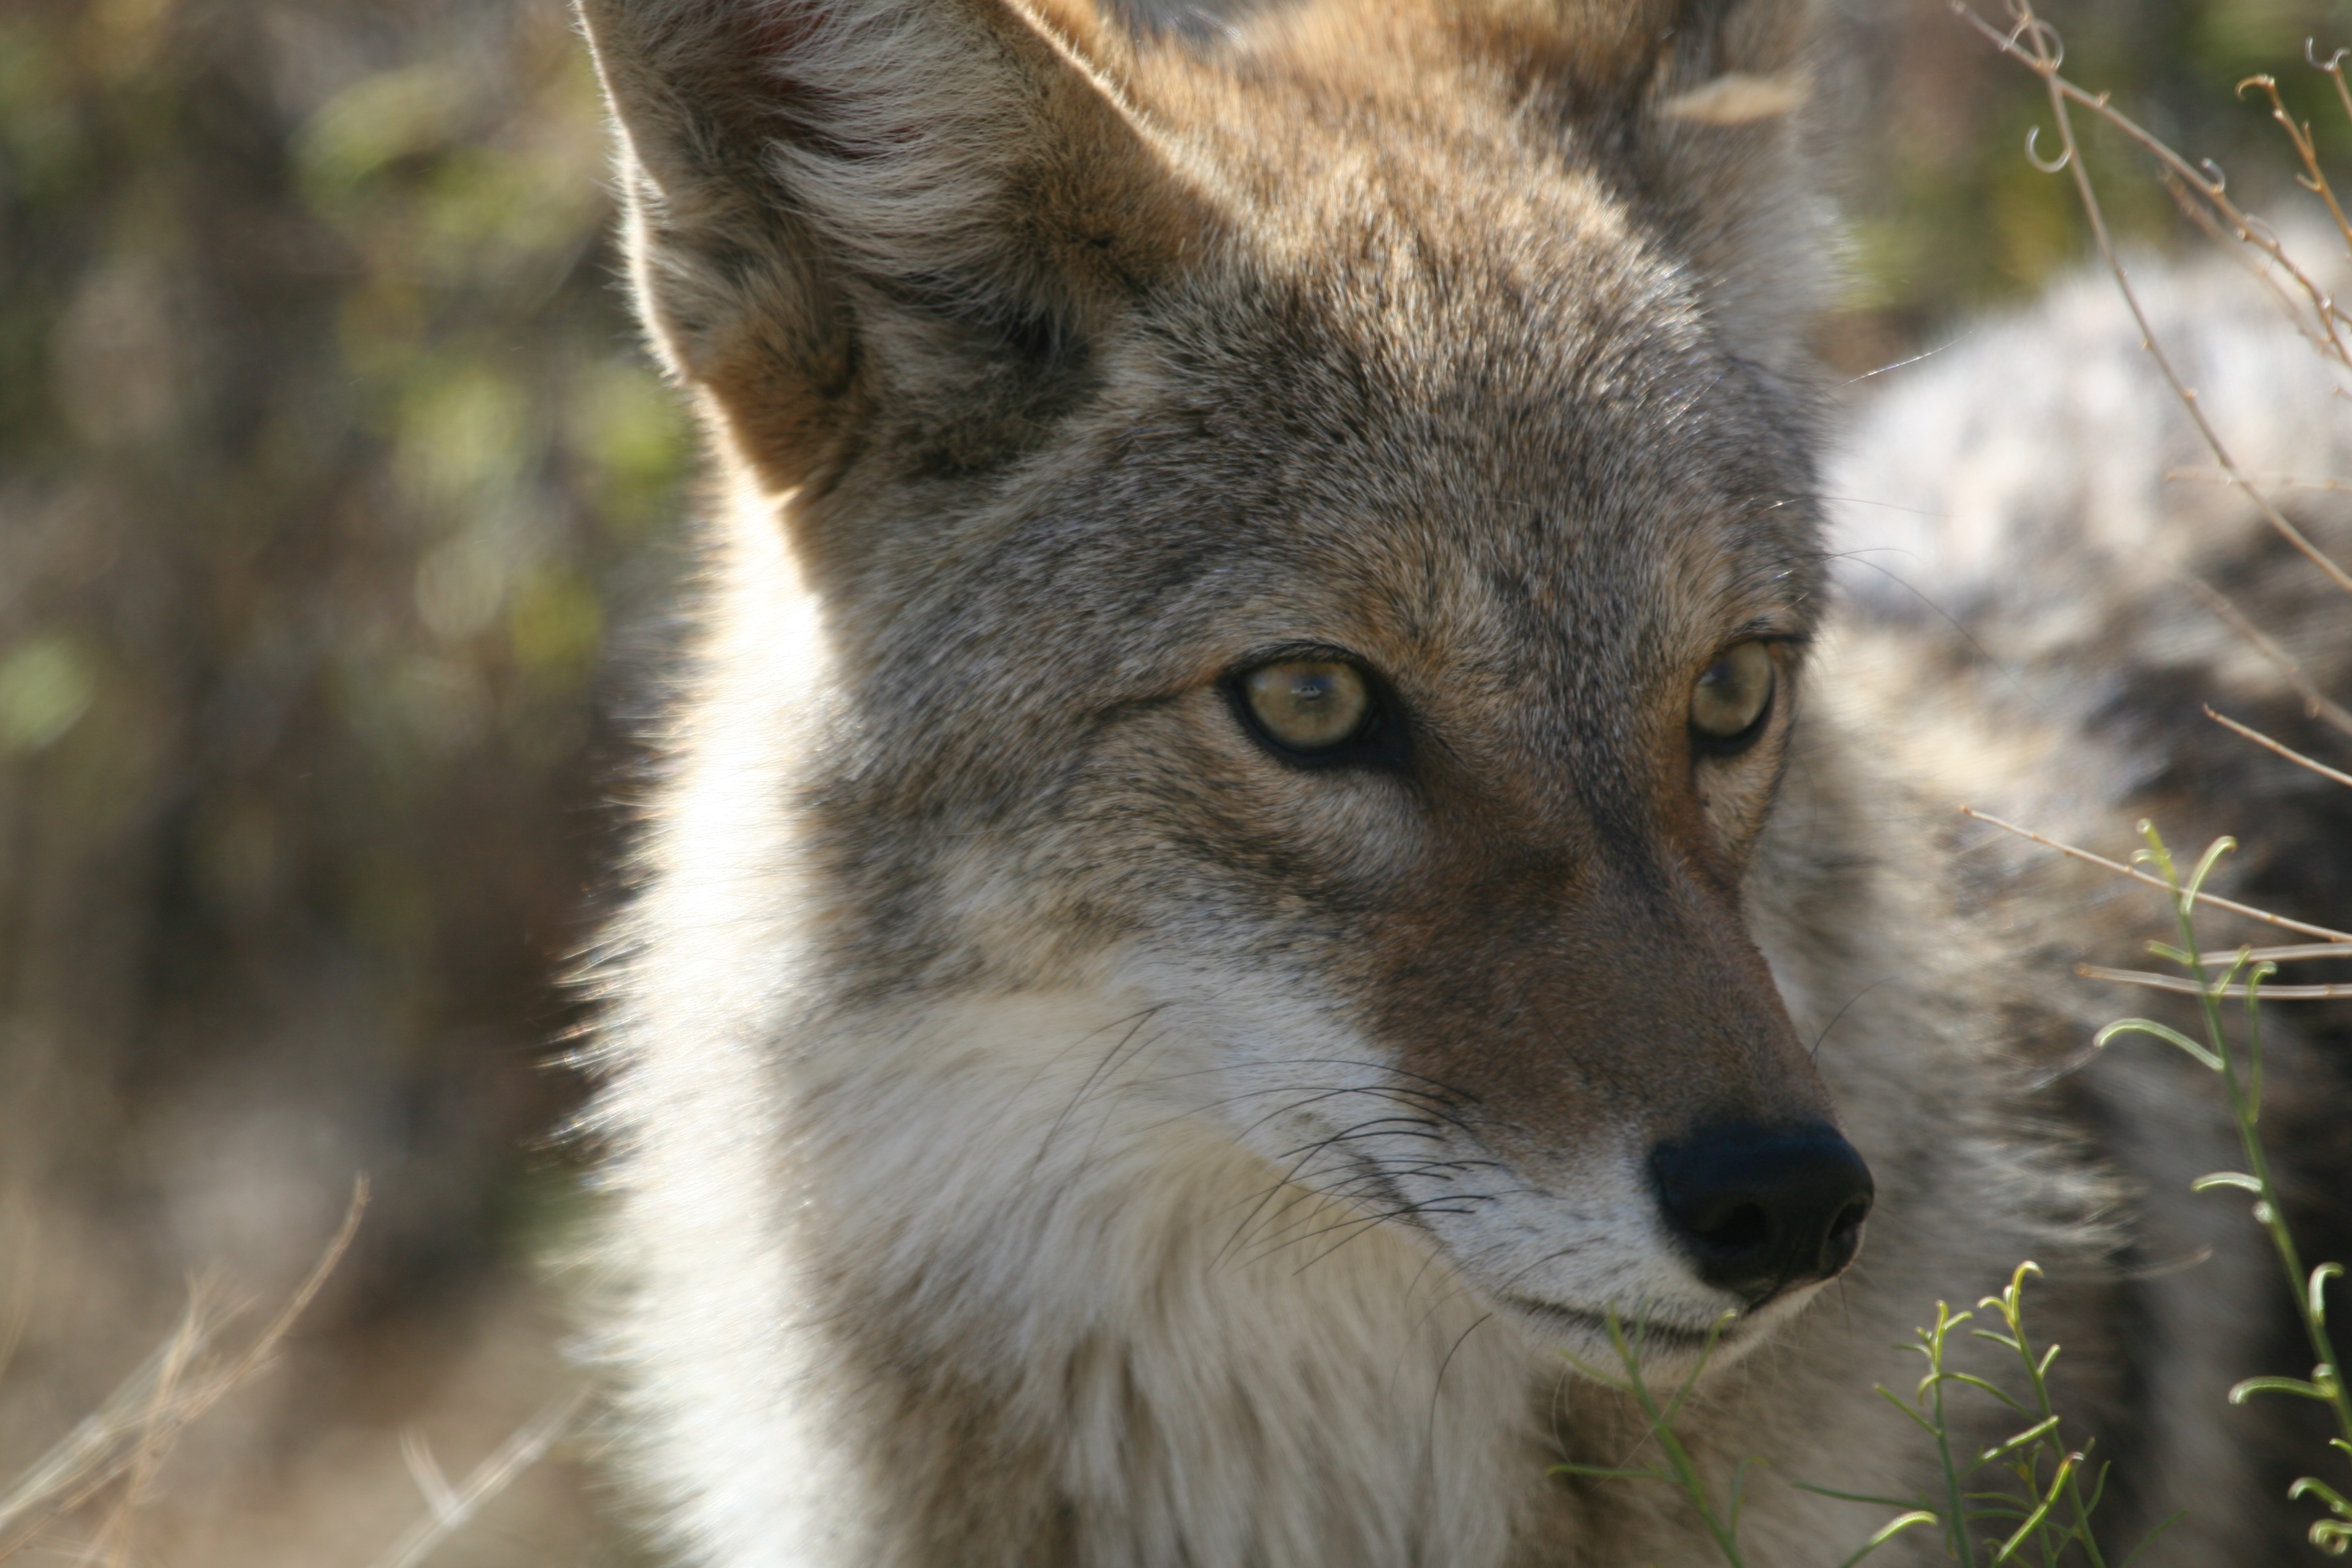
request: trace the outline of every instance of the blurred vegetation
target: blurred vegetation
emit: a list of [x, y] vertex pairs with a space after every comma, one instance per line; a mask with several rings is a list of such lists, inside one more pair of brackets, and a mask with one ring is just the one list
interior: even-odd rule
[[[604, 805], [621, 760], [602, 682], [611, 633], [659, 596], [688, 445], [677, 410], [640, 355], [612, 273], [599, 102], [585, 53], [556, 0], [18, 0], [0, 12], [0, 1044], [10, 1085], [0, 1175], [43, 1191], [89, 1190], [165, 1227], [182, 1250], [240, 1250], [239, 1219], [205, 1220], [200, 1185], [236, 1162], [317, 1180], [300, 1212], [338, 1208], [353, 1169], [373, 1169], [380, 1202], [352, 1266], [358, 1296], [411, 1295], [494, 1247], [499, 1176], [575, 1092], [542, 1065], [569, 1007], [554, 980], [583, 935], [614, 821]], [[152, 1152], [202, 1105], [229, 1139], [259, 1101], [282, 1148], [217, 1144], [204, 1173]]]
[[[376, 1203], [321, 1314], [329, 1330], [440, 1312], [504, 1266], [560, 1199], [546, 1142], [580, 1091], [548, 1058], [573, 1013], [560, 975], [590, 931], [624, 822], [612, 804], [635, 767], [624, 709], [657, 661], [691, 446], [677, 410], [640, 354], [614, 276], [593, 76], [561, 0], [11, 0], [0, 8], [0, 1337], [20, 1310], [31, 1328], [0, 1394], [0, 1468], [100, 1395], [121, 1366], [114, 1352], [170, 1321], [183, 1269], [218, 1264], [258, 1289], [299, 1272], [366, 1169]], [[2032, 290], [2084, 253], [2072, 194], [2021, 156], [2040, 91], [1932, 0], [1854, 0], [1844, 20], [1852, 148], [1836, 154], [1854, 218], [1850, 300], [1824, 342], [1854, 373], [1901, 355], [1971, 310]], [[2080, 0], [2055, 8], [2077, 80], [2110, 87], [2160, 132], [2251, 182], [2286, 164], [2263, 109], [2231, 97], [2241, 76], [2272, 69], [2344, 156], [2343, 126], [2320, 113], [2302, 41], [2352, 43], [2342, 0]], [[2121, 226], [2145, 239], [2179, 226], [2127, 149], [2102, 147], [2099, 164]], [[10, 1239], [9, 1202], [31, 1209], [36, 1244]]]
[[[2043, 156], [2055, 151], [2040, 80], [1996, 54], [1940, 0], [1845, 0], [1845, 16], [1854, 45], [1835, 87], [1859, 100], [1846, 111], [1843, 143], [1827, 151], [1848, 215], [1849, 290], [1828, 348], [1853, 374], [1925, 344], [1974, 311], [2032, 294], [2089, 256], [2090, 237], [2068, 182], [2040, 172], [2024, 156], [2029, 133], [2040, 126]], [[2324, 161], [2352, 158], [2352, 134], [2324, 76], [2305, 64], [2305, 40], [2315, 40], [2321, 57], [2352, 42], [2352, 10], [2341, 0], [2062, 0], [2044, 13], [2066, 38], [2068, 76], [2094, 89], [2112, 89], [2116, 104], [2191, 158], [2212, 158], [2255, 211], [2278, 215], [2297, 205], [2289, 151], [2261, 95], [2234, 96], [2237, 84], [2258, 72], [2274, 75], [2291, 109], [2313, 125]], [[2154, 162], [2103, 124], [2089, 128], [2086, 144], [2112, 224], [2125, 240], [2158, 247], [2179, 244], [2192, 233], [2153, 174]], [[1971, 0], [1978, 16], [2007, 26], [2000, 0]]]

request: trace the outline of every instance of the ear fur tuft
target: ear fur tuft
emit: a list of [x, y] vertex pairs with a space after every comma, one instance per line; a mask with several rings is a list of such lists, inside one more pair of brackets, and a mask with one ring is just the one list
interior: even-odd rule
[[1744, 125], [1791, 113], [1805, 103], [1811, 83], [1801, 76], [1766, 77], [1733, 70], [1694, 89], [1670, 95], [1657, 105], [1659, 118], [1715, 126]]
[[1718, 329], [1745, 356], [1795, 376], [1808, 361], [1802, 339], [1817, 299], [1806, 280], [1819, 277], [1824, 210], [1801, 163], [1800, 113], [1808, 99], [1808, 62], [1822, 0], [1492, 0], [1510, 16], [1513, 29], [1528, 28], [1529, 6], [1541, 6], [1557, 32], [1551, 85], [1570, 135], [1622, 171], [1628, 200], [1702, 280]]
[[[1116, 42], [1083, 0], [581, 0], [582, 13], [619, 128], [631, 264], [649, 331], [675, 374], [710, 395], [726, 433], [779, 489], [823, 471], [851, 429], [883, 405], [932, 429], [941, 463], [986, 462], [1038, 379], [1021, 365], [1067, 361], [1136, 285], [1182, 247], [1178, 192], [1108, 72]], [[969, 385], [997, 413], [993, 435], [949, 403], [948, 386]]]

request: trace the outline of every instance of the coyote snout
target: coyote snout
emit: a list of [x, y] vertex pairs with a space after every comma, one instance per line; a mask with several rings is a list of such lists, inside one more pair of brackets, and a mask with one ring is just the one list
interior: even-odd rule
[[[1475, 889], [1437, 913], [1407, 906], [1383, 910], [1352, 944], [1374, 951], [1359, 981], [1373, 1052], [1444, 1115], [1416, 1125], [1358, 1119], [1360, 1096], [1327, 1098], [1328, 1068], [1297, 1085], [1302, 1106], [1295, 1117], [1267, 1119], [1265, 1097], [1253, 1097], [1241, 1136], [1279, 1161], [1324, 1139], [1343, 1141], [1365, 1163], [1370, 1191], [1441, 1241], [1464, 1273], [1528, 1316], [1534, 1331], [1592, 1354], [1614, 1312], [1661, 1348], [1697, 1343], [1719, 1319], [1792, 1303], [1853, 1259], [1874, 1191], [1866, 1163], [1836, 1128], [1833, 1107], [1727, 897], [1689, 869], [1692, 844], [1652, 825], [1656, 813], [1626, 801], [1603, 830], [1586, 813], [1547, 832], [1586, 847], [1568, 866], [1528, 850], [1513, 869], [1484, 864]], [[1582, 756], [1573, 771], [1587, 779], [1629, 770], [1645, 759]], [[1533, 826], [1506, 831], [1490, 806], [1480, 827], [1488, 840], [1535, 842]], [[1679, 759], [1654, 771], [1659, 797], [1672, 800]], [[1727, 1350], [1749, 1339], [1744, 1320], [1723, 1331]], [[1297, 1053], [1319, 1060], [1348, 1054], [1328, 1046]], [[1326, 1166], [1311, 1162], [1297, 1176], [1316, 1181]], [[1432, 780], [1430, 811], [1446, 804]]]

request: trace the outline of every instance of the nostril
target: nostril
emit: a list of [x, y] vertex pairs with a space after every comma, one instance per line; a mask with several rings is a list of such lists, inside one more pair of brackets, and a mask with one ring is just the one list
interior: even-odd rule
[[1862, 1228], [1870, 1208], [1870, 1198], [1864, 1197], [1848, 1203], [1832, 1222], [1822, 1247], [1819, 1267], [1821, 1276], [1826, 1278], [1841, 1271], [1851, 1262], [1858, 1250]]
[[1715, 1126], [1653, 1152], [1651, 1165], [1662, 1210], [1688, 1258], [1706, 1281], [1759, 1302], [1790, 1285], [1826, 1279], [1843, 1269], [1855, 1255], [1873, 1196], [1872, 1176], [1859, 1155], [1833, 1129], [1818, 1125], [1778, 1129], [1734, 1122]]

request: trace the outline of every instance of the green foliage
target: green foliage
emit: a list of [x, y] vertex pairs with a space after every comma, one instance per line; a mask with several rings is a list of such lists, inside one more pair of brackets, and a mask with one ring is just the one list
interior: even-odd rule
[[[33, 0], [0, 14], [0, 239], [10, 270], [0, 301], [0, 755], [30, 760], [15, 833], [73, 886], [72, 858], [97, 851], [128, 812], [186, 834], [148, 845], [159, 878], [194, 894], [172, 911], [199, 930], [142, 934], [131, 947], [260, 947], [286, 919], [341, 944], [394, 992], [446, 966], [439, 942], [491, 951], [574, 897], [593, 853], [558, 803], [587, 795], [594, 672], [608, 632], [659, 585], [643, 553], [676, 516], [689, 447], [679, 412], [635, 347], [606, 259], [605, 137], [592, 70], [558, 0], [509, 5], [436, 0], [383, 17], [361, 4], [205, 8], [173, 0]], [[442, 998], [382, 996], [386, 1016], [479, 1012], [462, 983]], [[456, 820], [520, 850], [491, 880]], [[421, 897], [445, 912], [430, 921], [337, 916]], [[320, 905], [317, 889], [362, 884], [397, 864], [401, 888]], [[146, 923], [158, 910], [94, 908], [65, 922], [86, 932], [111, 922]], [[94, 988], [149, 985], [90, 975]]]
[[[1978, 1310], [1995, 1312], [2000, 1328], [1970, 1330], [1971, 1336], [2009, 1351], [2021, 1366], [2021, 1396], [1989, 1379], [1955, 1369], [1948, 1363], [1950, 1333], [1975, 1317], [1938, 1301], [1934, 1324], [1917, 1331], [1913, 1350], [1924, 1357], [1928, 1370], [1908, 1399], [1881, 1385], [1877, 1392], [1928, 1434], [1938, 1459], [1941, 1491], [1916, 1500], [1914, 1515], [1937, 1522], [1954, 1562], [1996, 1565], [2019, 1561], [2053, 1565], [2070, 1561], [2106, 1568], [2107, 1561], [2090, 1522], [2105, 1489], [2106, 1468], [2099, 1465], [2086, 1487], [2091, 1442], [2072, 1448], [2064, 1436], [2063, 1419], [2052, 1400], [2047, 1373], [2062, 1350], [2055, 1342], [2037, 1350], [2029, 1339], [2024, 1321], [2023, 1282], [2041, 1269], [2031, 1261], [2019, 1264], [2002, 1292], [1979, 1301]], [[1946, 1384], [1960, 1384], [1996, 1400], [2025, 1426], [1971, 1456], [1957, 1451], [1945, 1405]], [[1988, 1469], [2006, 1475], [2015, 1485], [1996, 1491], [1971, 1490], [1976, 1476]], [[1824, 1494], [1901, 1508], [1899, 1500], [1861, 1497], [1814, 1487]], [[2127, 1563], [2179, 1515], [2160, 1523], [2122, 1563]]]
[[[2089, 237], [2074, 200], [2018, 155], [2046, 110], [2040, 87], [1980, 49], [1945, 0], [1906, 0], [1861, 85], [1880, 102], [1886, 123], [1854, 160], [1843, 183], [1852, 222], [1844, 315], [1832, 333], [1832, 349], [1864, 372], [1893, 359], [1921, 334], [1948, 331], [1957, 319], [2032, 295], [2080, 261]], [[2301, 58], [2305, 38], [2341, 29], [2338, 0], [2139, 0], [2125, 5], [2084, 1], [2064, 6], [2072, 72], [2150, 110], [2151, 121], [2173, 142], [2206, 152], [2254, 197], [2284, 184], [2263, 100], [2240, 101], [2231, 93], [2242, 78]], [[2170, 245], [2188, 233], [2160, 184], [2137, 177], [2115, 180], [2106, 195], [2116, 232], [2135, 244]], [[2323, 157], [2352, 155], [2352, 128], [2331, 114], [2329, 85], [2308, 72], [2290, 71], [2281, 77], [2291, 111], [2316, 123]], [[2120, 139], [2099, 130], [2091, 152], [2105, 168], [2136, 174], [2147, 161]]]
[[0, 752], [36, 753], [61, 738], [89, 709], [97, 679], [88, 658], [65, 637], [50, 636], [26, 638], [0, 657]]
[[666, 598], [691, 446], [682, 411], [638, 346], [609, 248], [608, 141], [593, 70], [563, 0], [21, 0], [0, 7], [0, 1037], [22, 1091], [0, 1110], [0, 1180], [29, 1171], [60, 1193], [99, 1192], [128, 1211], [179, 1200], [176, 1177], [128, 1139], [206, 1103], [240, 1112], [265, 1091], [295, 1104], [334, 1153], [380, 1178], [373, 1247], [350, 1288], [379, 1312], [461, 1285], [496, 1258], [497, 1186], [534, 1160], [581, 1088], [543, 1063], [575, 1005], [560, 979], [588, 931], [621, 816], [602, 807], [630, 753], [613, 695], [641, 682], [607, 645]]
[[1607, 1317], [1608, 1334], [1622, 1368], [1622, 1378], [1571, 1356], [1580, 1373], [1633, 1399], [1648, 1422], [1648, 1437], [1663, 1455], [1662, 1463], [1639, 1467], [1601, 1467], [1568, 1463], [1556, 1467], [1554, 1472], [1603, 1479], [1638, 1479], [1664, 1483], [1682, 1494], [1689, 1502], [1730, 1568], [1744, 1568], [1737, 1540], [1748, 1478], [1756, 1459], [1741, 1459], [1719, 1504], [1672, 1423], [1717, 1346], [1721, 1332], [1737, 1314], [1727, 1313], [1712, 1325], [1695, 1363], [1681, 1385], [1662, 1403], [1651, 1388], [1642, 1364], [1642, 1325], [1630, 1335], [1613, 1309]]
[[[2107, 1026], [2095, 1038], [2100, 1047], [2124, 1035], [2139, 1034], [2168, 1043], [2221, 1078], [2247, 1168], [2209, 1173], [2193, 1184], [2195, 1191], [2242, 1191], [2252, 1195], [2252, 1217], [2264, 1229], [2286, 1278], [2315, 1365], [2307, 1379], [2265, 1376], [2242, 1380], [2229, 1394], [2233, 1405], [2263, 1393], [2313, 1401], [2326, 1405], [2338, 1429], [2329, 1446], [2352, 1459], [2352, 1408], [2326, 1321], [2326, 1285], [2346, 1272], [2340, 1263], [2326, 1262], [2307, 1269], [2285, 1220], [2260, 1130], [2263, 1066], [2261, 992], [2275, 963], [2254, 961], [2251, 948], [2226, 954], [2204, 954], [2196, 939], [2195, 909], [2204, 883], [2234, 842], [2225, 837], [2212, 843], [2185, 879], [2154, 826], [2138, 824], [2145, 845], [2134, 862], [2153, 867], [2170, 895], [2179, 943], [2150, 942], [2150, 952], [2185, 968], [2194, 984], [2203, 1028], [2201, 1042], [2153, 1019], [2129, 1018]], [[2327, 1511], [2309, 1527], [2311, 1543], [2332, 1556], [2352, 1550], [2352, 1502], [2339, 1488], [2308, 1475], [2293, 1483], [2292, 1499], [2313, 1498]], [[2243, 1040], [2233, 1039], [2224, 1022], [2221, 1002], [2234, 995], [2243, 1001], [2245, 1021]]]
[[[2020, 1381], [2010, 1388], [1953, 1364], [1950, 1338], [1976, 1316], [1937, 1301], [1933, 1323], [1916, 1331], [1910, 1349], [1924, 1359], [1927, 1372], [1908, 1395], [1878, 1384], [1877, 1393], [1923, 1432], [1937, 1461], [1936, 1489], [1909, 1498], [1859, 1493], [1801, 1481], [1791, 1483], [1817, 1495], [1896, 1510], [1837, 1563], [1837, 1568], [1853, 1568], [1901, 1533], [1933, 1526], [1951, 1560], [1972, 1568], [1994, 1568], [2012, 1563], [2111, 1568], [2090, 1523], [2105, 1489], [2105, 1467], [2091, 1467], [2088, 1443], [2072, 1447], [2047, 1379], [2061, 1347], [2034, 1345], [2024, 1323], [2024, 1283], [2039, 1267], [2020, 1263], [2003, 1291], [1979, 1303], [2000, 1325], [1969, 1333], [2009, 1352], [2018, 1364]], [[1570, 1357], [1580, 1373], [1630, 1399], [1646, 1421], [1645, 1442], [1661, 1456], [1652, 1464], [1608, 1467], [1567, 1463], [1557, 1472], [1611, 1481], [1643, 1481], [1666, 1486], [1684, 1498], [1728, 1568], [1746, 1568], [1738, 1531], [1759, 1458], [1742, 1458], [1718, 1495], [1675, 1426], [1733, 1315], [1717, 1320], [1682, 1384], [1662, 1400], [1643, 1366], [1643, 1334], [1639, 1324], [1630, 1333], [1612, 1311], [1607, 1324], [1619, 1367], [1613, 1372]], [[1996, 1401], [2022, 1425], [1981, 1450], [1964, 1447], [1946, 1397], [1953, 1388]], [[2112, 1568], [2125, 1568], [2179, 1515], [2165, 1521]], [[2010, 1483], [1991, 1489], [1980, 1478], [1988, 1471]]]
[[[1846, 1562], [1854, 1563], [1905, 1529], [1934, 1524], [1949, 1560], [1973, 1567], [2021, 1562], [2109, 1568], [2091, 1521], [2106, 1489], [2107, 1469], [2069, 1441], [2048, 1380], [2061, 1346], [2036, 1347], [2026, 1331], [2023, 1283], [2038, 1268], [2021, 1263], [2004, 1291], [1978, 1303], [1999, 1321], [1969, 1333], [2008, 1352], [2017, 1369], [2010, 1386], [1956, 1366], [1952, 1334], [1976, 1317], [1941, 1303], [1913, 1345], [1927, 1370], [1907, 1397], [1880, 1385], [1877, 1392], [1925, 1434], [1937, 1461], [1935, 1489], [1907, 1500], [1797, 1484], [1824, 1496], [1899, 1510]], [[2328, 1447], [2352, 1460], [2352, 1405], [2326, 1321], [2326, 1284], [2347, 1273], [2336, 1261], [2307, 1268], [2287, 1225], [2259, 1129], [2263, 1086], [2262, 993], [2276, 965], [2249, 948], [2216, 954], [2200, 952], [2193, 921], [2204, 883], [2233, 842], [2219, 838], [2184, 879], [2155, 828], [2139, 824], [2146, 847], [2136, 858], [2171, 896], [2179, 944], [2151, 943], [2151, 951], [2189, 971], [2186, 987], [2163, 977], [2094, 971], [2108, 977], [2188, 990], [2199, 998], [2202, 1039], [2153, 1018], [2125, 1018], [2099, 1031], [2095, 1046], [2137, 1033], [2168, 1043], [2221, 1079], [2246, 1167], [2201, 1176], [2193, 1190], [2245, 1192], [2285, 1274], [2315, 1364], [2308, 1377], [2252, 1376], [2231, 1389], [2232, 1405], [2266, 1394], [2324, 1405], [2337, 1428]], [[2040, 174], [2072, 173], [2072, 199], [2135, 311], [2139, 310], [2114, 244], [2136, 224], [2133, 203], [2100, 195], [2089, 174], [2073, 107], [2155, 157], [2182, 206], [2217, 237], [2231, 234], [2286, 266], [2277, 243], [2231, 203], [2211, 164], [2192, 167], [2157, 137], [2058, 74], [2066, 47], [2022, 0], [2011, 0], [2007, 32], [1979, 20], [1979, 30], [2040, 77], [2038, 95], [2057, 121], [2063, 155], [2038, 163]], [[1667, 1483], [1685, 1499], [1727, 1564], [1739, 1568], [1738, 1519], [1751, 1462], [1744, 1459], [1718, 1501], [1671, 1425], [1691, 1385], [1661, 1405], [1643, 1381], [1636, 1349], [1612, 1320], [1612, 1335], [1624, 1374], [1602, 1379], [1637, 1401], [1664, 1462], [1639, 1468], [1570, 1467], [1579, 1475]], [[2291, 90], [2266, 75], [2244, 81], [2293, 147], [2296, 179], [2322, 201], [2348, 244], [2352, 226], [2323, 167], [2323, 156], [2352, 129], [2352, 96], [2342, 55], [2323, 60], [2314, 51], [2302, 88], [2329, 91], [2343, 112], [2316, 126], [2301, 117]], [[2310, 1543], [2331, 1556], [2352, 1550], [2352, 1488], [2307, 1475], [2292, 1483], [2289, 1500], [2312, 1500], [2325, 1511], [2308, 1529]], [[2023, 198], [2007, 218], [1993, 202], [1995, 232], [2036, 235], [2053, 256], [2070, 260], [2081, 245], [2069, 223], [2050, 216], [2048, 198], [2063, 188], [2042, 181], [2044, 195]], [[1956, 1386], [1998, 1402], [2020, 1425], [2005, 1437], [1971, 1453], [1959, 1443], [1946, 1394]], [[2339, 585], [2352, 587], [2234, 468], [2156, 342], [2149, 353], [2213, 445], [2215, 456], [2284, 536]], [[2341, 360], [2343, 315], [2333, 299], [2308, 286], [2315, 346]], [[2221, 1003], [2235, 996], [2245, 1004], [2243, 1042], [2225, 1029]], [[2231, 727], [2339, 782], [2342, 776], [2231, 722]], [[2161, 1522], [2115, 1566], [2125, 1568], [2182, 1514]], [[2299, 957], [2332, 951], [2325, 945], [2273, 951]], [[1979, 1490], [1988, 1470], [2008, 1484]], [[1906, 271], [1917, 266], [1917, 251], [1897, 259]], [[1923, 246], [1918, 230], [1905, 229], [1906, 245]], [[2244, 36], [2277, 40], [2251, 23]], [[1864, 274], [1872, 234], [1864, 228]]]

